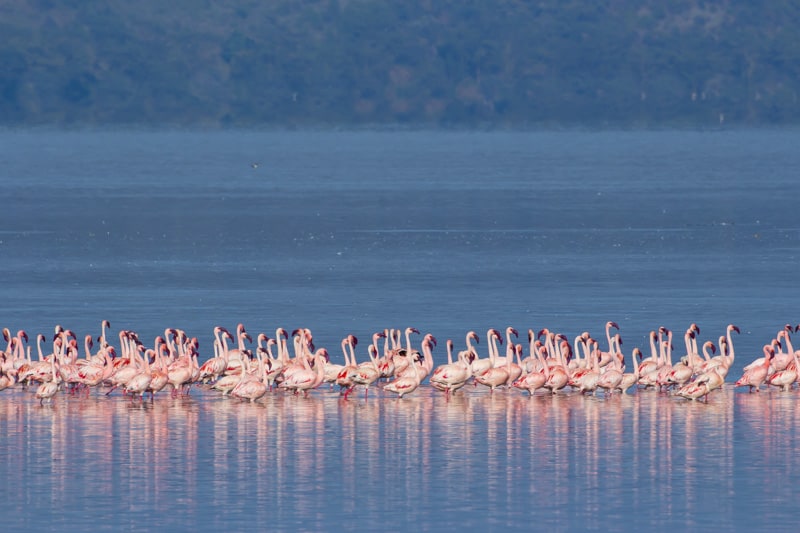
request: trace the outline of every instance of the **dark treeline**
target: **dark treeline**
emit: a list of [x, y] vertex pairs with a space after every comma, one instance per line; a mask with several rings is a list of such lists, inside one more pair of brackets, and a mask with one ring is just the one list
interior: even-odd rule
[[540, 1], [488, 0], [169, 0], [7, 0], [0, 9], [0, 125], [41, 124], [80, 125], [131, 124], [219, 126], [400, 124], [521, 127], [543, 124], [628, 124], [648, 126], [686, 124], [784, 124], [800, 122], [798, 95], [800, 77], [800, 3], [783, 0], [766, 2], [715, 0], [544, 0]]

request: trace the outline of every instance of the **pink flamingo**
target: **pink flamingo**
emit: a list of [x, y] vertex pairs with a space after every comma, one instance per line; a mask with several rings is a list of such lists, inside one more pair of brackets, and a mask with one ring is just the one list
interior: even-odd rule
[[594, 348], [590, 354], [591, 366], [580, 372], [575, 372], [569, 380], [569, 385], [578, 389], [581, 394], [588, 392], [593, 394], [597, 389], [600, 378], [600, 370], [598, 358], [600, 351]]
[[639, 380], [639, 366], [637, 360], [637, 356], [640, 360], [643, 352], [637, 347], [633, 349], [631, 359], [632, 357], [632, 362], [633, 372], [629, 373], [624, 373], [618, 389], [621, 392], [625, 392], [632, 387], [638, 384]]
[[[203, 382], [211, 381], [215, 381], [227, 370], [228, 366], [229, 352], [221, 349], [221, 344], [220, 337], [222, 328], [218, 326], [214, 328], [215, 339], [214, 348], [216, 357], [206, 360], [200, 368], [200, 375], [199, 380]], [[261, 335], [259, 335], [259, 346], [261, 341]]]
[[309, 390], [314, 389], [322, 383], [324, 376], [324, 369], [325, 363], [328, 358], [327, 350], [320, 348], [314, 356], [314, 370], [308, 369], [295, 372], [280, 385], [281, 388], [292, 390], [296, 393], [302, 390], [307, 398]]
[[687, 399], [694, 400], [702, 398], [707, 402], [709, 393], [723, 386], [725, 377], [722, 373], [726, 368], [720, 365], [711, 369], [697, 377], [694, 381], [688, 383], [679, 389], [676, 394]]
[[771, 345], [766, 345], [763, 347], [764, 355], [764, 360], [762, 364], [744, 371], [743, 375], [740, 378], [735, 384], [736, 387], [741, 386], [748, 386], [751, 393], [755, 387], [756, 392], [759, 392], [761, 384], [766, 380], [770, 363], [771, 356], [774, 354], [774, 350]]
[[[507, 384], [509, 377], [509, 370], [507, 365], [501, 366], [495, 366], [498, 356], [498, 348], [496, 343], [502, 342], [502, 338], [491, 329], [488, 335], [489, 339], [489, 349], [490, 367], [475, 376], [475, 382], [488, 387], [492, 393], [498, 386]], [[506, 357], [505, 361], [510, 362], [510, 358]]]
[[123, 389], [127, 393], [131, 393], [131, 401], [138, 395], [140, 400], [142, 400], [144, 393], [149, 387], [152, 380], [152, 375], [150, 367], [150, 357], [156, 354], [155, 350], [146, 350], [143, 357], [144, 365], [143, 370], [128, 380]]
[[368, 345], [368, 353], [370, 360], [368, 364], [364, 365], [360, 365], [355, 373], [352, 377], [353, 386], [361, 385], [365, 386], [365, 399], [367, 399], [369, 387], [380, 378], [381, 373], [376, 362], [377, 356], [377, 347], [373, 344]]
[[354, 386], [353, 378], [358, 371], [358, 366], [355, 357], [355, 347], [358, 341], [356, 337], [351, 334], [344, 338], [341, 344], [345, 362], [344, 366], [337, 376], [335, 384], [339, 385], [340, 389], [345, 391], [344, 394], [345, 399], [348, 397]]
[[618, 350], [616, 348], [610, 332], [611, 328], [619, 329], [619, 325], [613, 321], [608, 321], [605, 326], [606, 337], [609, 348], [607, 352], [599, 351], [599, 366], [603, 367], [607, 365]]
[[791, 364], [787, 364], [785, 368], [774, 373], [767, 378], [767, 384], [780, 387], [782, 391], [787, 392], [798, 378], [798, 372], [800, 369], [800, 362], [798, 362], [797, 352], [792, 351], [792, 358], [793, 360]]
[[469, 365], [462, 351], [458, 356], [458, 361], [454, 363], [452, 360], [453, 341], [449, 338], [447, 342], [448, 360], [448, 364], [437, 367], [434, 371], [430, 379], [430, 384], [435, 388], [444, 392], [448, 396], [464, 386], [471, 376]]
[[401, 398], [417, 389], [421, 381], [419, 375], [419, 367], [414, 359], [417, 357], [412, 355], [412, 360], [410, 363], [413, 370], [412, 375], [397, 378], [389, 383], [384, 388], [384, 390], [395, 393]]
[[40, 400], [40, 404], [43, 404], [44, 400], [53, 398], [58, 390], [60, 381], [57, 373], [55, 357], [51, 357], [50, 362], [52, 376], [52, 380], [44, 382], [36, 389], [35, 397]]
[[262, 354], [259, 352], [257, 356], [257, 371], [255, 376], [248, 372], [249, 358], [244, 359], [245, 367], [240, 377], [240, 382], [232, 390], [230, 394], [236, 397], [249, 400], [252, 403], [264, 396], [267, 393], [268, 387], [264, 379]]
[[521, 356], [523, 349], [522, 344], [516, 344], [514, 347], [514, 354], [516, 358], [516, 362], [510, 361], [507, 364], [507, 369], [509, 376], [507, 381], [505, 384], [507, 388], [511, 388], [514, 382], [519, 379], [523, 372], [521, 360]]
[[619, 388], [623, 375], [622, 369], [619, 365], [619, 360], [614, 356], [611, 361], [600, 374], [596, 387], [604, 390], [606, 396], [611, 396], [615, 389]]
[[544, 387], [549, 371], [544, 360], [545, 347], [541, 346], [537, 347], [538, 340], [535, 336], [533, 331], [529, 329], [528, 334], [531, 356], [528, 356], [535, 361], [538, 368], [532, 363], [530, 363], [530, 371], [514, 382], [513, 386], [518, 389], [528, 391], [531, 397], [537, 389]]
[[548, 344], [552, 347], [549, 349], [554, 352], [555, 356], [551, 362], [545, 359], [545, 369], [546, 379], [544, 387], [550, 390], [552, 394], [556, 394], [560, 390], [564, 389], [568, 383], [569, 375], [567, 371], [567, 366], [563, 359], [563, 352], [559, 349], [554, 349], [552, 334], [548, 337]]

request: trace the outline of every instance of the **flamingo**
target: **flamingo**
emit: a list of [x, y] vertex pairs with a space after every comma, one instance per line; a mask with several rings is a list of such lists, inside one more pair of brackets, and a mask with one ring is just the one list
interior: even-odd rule
[[755, 367], [745, 370], [743, 374], [735, 384], [736, 387], [741, 386], [748, 386], [751, 393], [755, 389], [758, 393], [761, 385], [767, 377], [771, 357], [774, 353], [774, 348], [768, 344], [763, 346], [764, 358], [763, 363]]
[[767, 384], [780, 387], [782, 391], [787, 392], [798, 378], [798, 371], [800, 371], [800, 362], [798, 362], [798, 357], [797, 352], [792, 351], [792, 364], [787, 364], [785, 368], [774, 373], [767, 378]]
[[381, 373], [376, 362], [377, 356], [377, 347], [373, 344], [368, 345], [368, 353], [370, 360], [368, 364], [357, 367], [357, 370], [351, 379], [354, 387], [358, 385], [362, 385], [365, 386], [365, 400], [368, 396], [368, 392], [370, 385], [380, 378]]
[[689, 361], [689, 359], [684, 358], [681, 362], [672, 367], [672, 369], [666, 377], [665, 382], [669, 385], [675, 385], [682, 386], [689, 381], [694, 373], [693, 367]]
[[593, 394], [597, 389], [601, 373], [598, 358], [600, 352], [595, 348], [590, 354], [591, 366], [574, 373], [570, 378], [568, 384], [572, 387], [577, 388], [581, 394], [588, 392]]
[[345, 363], [343, 368], [337, 376], [336, 383], [344, 393], [345, 400], [354, 387], [353, 378], [358, 371], [358, 366], [355, 359], [355, 347], [358, 341], [356, 337], [351, 334], [344, 338], [341, 343], [341, 347], [344, 355]]
[[[672, 370], [672, 331], [663, 327], [659, 329], [659, 346], [660, 350], [663, 355], [662, 363], [658, 370], [657, 374], [656, 383], [660, 389], [663, 387], [667, 387], [671, 384], [667, 383], [667, 378]], [[663, 340], [662, 335], [666, 331], [667, 339]]]
[[149, 387], [152, 380], [152, 373], [150, 367], [150, 359], [151, 355], [155, 356], [155, 350], [146, 350], [143, 357], [144, 363], [144, 367], [141, 372], [137, 374], [127, 381], [123, 388], [124, 392], [132, 394], [131, 399], [132, 401], [138, 393], [140, 400], [142, 400], [144, 392], [146, 392]]
[[13, 387], [16, 383], [16, 377], [14, 373], [3, 373], [0, 377], [0, 391]]
[[279, 344], [278, 340], [267, 338], [263, 352], [260, 352], [264, 367], [264, 371], [268, 388], [271, 392], [277, 379], [282, 373], [285, 368], [285, 363], [280, 353], [281, 348], [279, 347], [279, 353], [277, 357], [274, 357], [272, 353], [272, 347]]
[[111, 327], [110, 322], [104, 319], [101, 323], [101, 335], [98, 340], [100, 343], [100, 347], [101, 351], [106, 349], [110, 346], [107, 340], [106, 333], [106, 329]]
[[624, 373], [618, 389], [621, 392], [625, 392], [639, 382], [639, 366], [637, 362], [637, 358], [641, 360], [642, 354], [641, 350], [637, 347], [633, 349], [631, 358], [632, 358], [633, 373]]
[[52, 377], [51, 381], [43, 382], [36, 390], [35, 397], [40, 400], [40, 404], [43, 404], [44, 400], [49, 400], [56, 394], [59, 388], [59, 377], [56, 370], [56, 362], [55, 357], [51, 357], [50, 362]]
[[[546, 359], [544, 362], [544, 367], [546, 378], [544, 387], [550, 390], [553, 395], [567, 386], [569, 377], [562, 356], [562, 351], [553, 349], [555, 356], [552, 366]], [[552, 345], [552, 339], [548, 339], [548, 343]]]
[[531, 370], [525, 375], [519, 378], [513, 385], [515, 388], [528, 391], [531, 397], [537, 389], [544, 387], [547, 379], [545, 372], [549, 372], [543, 356], [544, 351], [546, 350], [544, 346], [538, 347], [536, 344], [539, 339], [536, 339], [533, 331], [529, 329], [528, 335], [530, 346], [531, 358], [537, 362], [540, 370], [536, 370], [531, 363]]
[[506, 357], [503, 366], [495, 366], [498, 357], [497, 353], [498, 351], [497, 342], [502, 342], [502, 338], [496, 335], [494, 331], [490, 331], [488, 335], [489, 339], [489, 347], [490, 367], [475, 376], [475, 381], [485, 386], [489, 387], [492, 393], [498, 386], [506, 384], [509, 380], [510, 374], [508, 364], [511, 360], [510, 357]]
[[692, 400], [696, 400], [703, 397], [707, 403], [708, 394], [714, 390], [723, 386], [724, 382], [724, 375], [721, 374], [722, 366], [717, 366], [697, 377], [695, 381], [688, 383], [679, 389], [676, 394], [682, 397]]
[[492, 339], [495, 339], [502, 344], [502, 338], [500, 333], [497, 329], [490, 328], [487, 332], [487, 338], [489, 357], [482, 359], [478, 357], [476, 352], [475, 357], [471, 363], [471, 371], [473, 375], [477, 376], [482, 374], [490, 368], [494, 366], [493, 354], [491, 345]]
[[623, 378], [623, 373], [621, 367], [619, 367], [619, 360], [614, 356], [611, 361], [601, 373], [596, 384], [598, 388], [604, 389], [606, 396], [611, 396], [615, 389], [619, 388]]
[[241, 373], [240, 381], [230, 392], [231, 395], [242, 399], [247, 399], [252, 403], [264, 396], [267, 393], [268, 387], [264, 380], [263, 363], [260, 351], [257, 356], [257, 376], [253, 376], [247, 372], [247, 366], [249, 366], [249, 359], [243, 359], [246, 366]]
[[308, 397], [308, 392], [322, 383], [324, 376], [324, 369], [325, 363], [328, 358], [328, 354], [326, 348], [321, 348], [314, 354], [314, 370], [309, 368], [295, 372], [280, 385], [281, 388], [292, 390], [296, 393], [302, 390], [305, 397]]
[[[791, 342], [786, 329], [785, 329], [778, 332], [776, 338], [778, 342], [778, 346], [781, 346], [781, 340], [783, 338], [788, 350], [785, 352], [781, 351], [776, 353], [771, 361], [771, 365], [774, 371], [780, 371], [786, 369], [788, 365], [794, 361], [794, 351], [792, 347]], [[785, 327], [791, 329], [791, 326], [787, 324]]]
[[447, 342], [448, 360], [448, 364], [437, 367], [434, 371], [430, 379], [430, 384], [435, 388], [444, 392], [448, 396], [464, 386], [471, 376], [470, 368], [463, 351], [458, 354], [458, 361], [454, 363], [452, 360], [453, 341], [449, 338]]
[[156, 346], [155, 350], [156, 354], [155, 359], [155, 368], [151, 368], [151, 374], [152, 378], [150, 384], [146, 390], [151, 393], [151, 403], [154, 399], [154, 394], [164, 389], [169, 382], [169, 378], [167, 366], [164, 360], [164, 353], [168, 351], [165, 341], [159, 337], [156, 341]]
[[605, 326], [606, 337], [609, 348], [607, 352], [599, 351], [599, 366], [603, 367], [610, 363], [612, 358], [616, 352], [615, 344], [610, 333], [611, 328], [619, 329], [619, 325], [613, 321], [608, 321]]
[[[401, 398], [417, 389], [420, 384], [419, 369], [416, 361], [412, 360], [410, 363], [413, 369], [412, 375], [397, 378], [389, 383], [384, 388], [384, 390], [395, 393]], [[413, 358], [416, 356], [410, 356]]]
[[[219, 337], [221, 333], [222, 328], [218, 326], [214, 328], [215, 338], [214, 347], [215, 353], [215, 357], [207, 360], [200, 368], [200, 375], [199, 380], [204, 382], [211, 381], [215, 381], [228, 369], [229, 356], [229, 352], [222, 349]], [[267, 337], [261, 333], [258, 337], [260, 347], [262, 340], [262, 336]]]
[[684, 338], [686, 353], [687, 354], [681, 357], [681, 362], [694, 369], [698, 368], [704, 361], [700, 356], [697, 347], [697, 337], [700, 333], [700, 328], [696, 323], [692, 323], [685, 333]]

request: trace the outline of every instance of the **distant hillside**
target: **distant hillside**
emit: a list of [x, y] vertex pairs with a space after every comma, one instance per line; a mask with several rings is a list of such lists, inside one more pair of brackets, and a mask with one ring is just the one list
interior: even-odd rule
[[6, 0], [0, 6], [0, 124], [93, 124], [254, 125], [395, 124], [524, 126], [545, 123], [584, 124], [719, 124], [800, 123], [800, 3], [787, 1], [613, 0], [476, 1], [472, 0], [169, 0]]

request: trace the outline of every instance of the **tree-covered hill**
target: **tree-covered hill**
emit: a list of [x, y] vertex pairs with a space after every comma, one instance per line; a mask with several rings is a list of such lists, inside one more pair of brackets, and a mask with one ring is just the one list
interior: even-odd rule
[[393, 124], [526, 126], [542, 123], [585, 124], [718, 124], [721, 119], [732, 124], [796, 123], [800, 121], [800, 4], [788, 1], [660, 0], [489, 0], [170, 0], [7, 0], [0, 5], [0, 124], [89, 124], [256, 125]]

